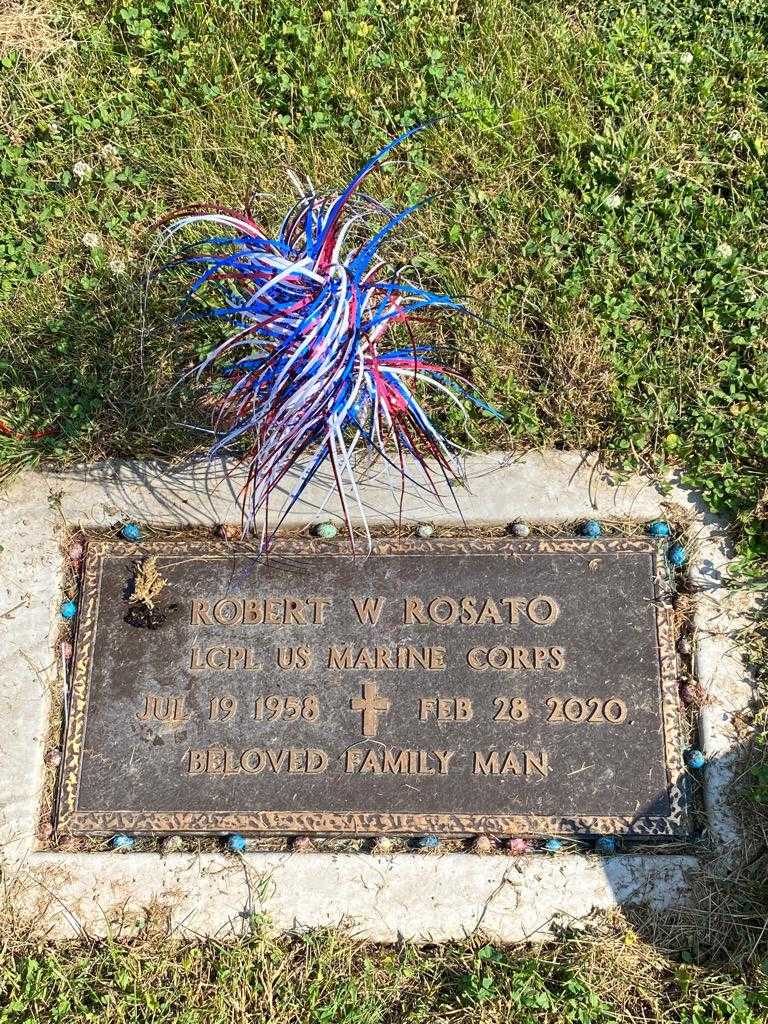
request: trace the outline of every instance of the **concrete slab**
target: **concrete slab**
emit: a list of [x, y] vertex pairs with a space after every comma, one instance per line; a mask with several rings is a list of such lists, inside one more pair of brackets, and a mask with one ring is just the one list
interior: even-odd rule
[[[268, 913], [279, 930], [335, 925], [373, 940], [439, 941], [480, 931], [502, 941], [547, 938], [555, 927], [585, 920], [593, 911], [634, 904], [659, 909], [680, 904], [698, 869], [696, 857], [645, 853], [604, 859], [580, 854], [478, 857], [470, 854], [306, 854], [250, 853], [238, 858], [220, 854], [72, 853], [40, 850], [38, 824], [44, 788], [43, 758], [52, 697], [65, 683], [55, 651], [65, 559], [59, 545], [68, 528], [105, 527], [133, 518], [152, 528], [237, 522], [237, 479], [227, 478], [221, 465], [199, 461], [173, 467], [155, 463], [107, 463], [59, 474], [25, 474], [0, 496], [0, 601], [3, 734], [0, 738], [0, 854], [10, 908], [20, 920], [34, 920], [51, 938], [134, 930], [145, 925], [148, 914], [161, 915], [167, 928], [196, 935], [234, 935], [248, 929], [252, 914]], [[739, 855], [741, 839], [729, 792], [740, 749], [740, 720], [751, 698], [751, 683], [734, 638], [746, 612], [748, 597], [728, 587], [727, 525], [708, 513], [698, 497], [673, 478], [662, 486], [640, 476], [615, 480], [589, 455], [541, 451], [516, 460], [498, 454], [473, 457], [466, 466], [474, 493], [461, 493], [461, 507], [467, 527], [522, 518], [550, 529], [586, 518], [645, 521], [667, 515], [685, 520], [692, 551], [691, 581], [695, 590], [696, 672], [708, 695], [699, 730], [710, 763], [703, 775], [711, 854], [731, 860]], [[370, 523], [389, 526], [398, 520], [399, 492], [384, 480], [371, 478], [362, 491]], [[454, 529], [462, 524], [457, 513], [411, 493], [402, 507], [405, 523], [427, 521]], [[295, 529], [339, 512], [318, 485], [286, 523]]]

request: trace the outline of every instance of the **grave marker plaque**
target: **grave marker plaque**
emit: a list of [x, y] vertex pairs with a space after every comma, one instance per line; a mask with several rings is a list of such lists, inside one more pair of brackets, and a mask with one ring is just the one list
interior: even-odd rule
[[[371, 556], [352, 558], [341, 543], [280, 540], [266, 560], [244, 547], [196, 539], [133, 544], [93, 539], [87, 546], [72, 676], [72, 697], [58, 803], [59, 827], [68, 832], [335, 834], [611, 833], [647, 836], [685, 836], [690, 830], [683, 767], [671, 612], [659, 598], [663, 559], [652, 540], [644, 539], [495, 539], [377, 540]], [[125, 620], [135, 563], [153, 555], [167, 583], [159, 601], [167, 617], [157, 630]]]

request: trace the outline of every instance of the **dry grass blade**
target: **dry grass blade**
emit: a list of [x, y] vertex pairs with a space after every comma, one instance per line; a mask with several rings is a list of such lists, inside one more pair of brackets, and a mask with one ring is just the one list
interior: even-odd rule
[[136, 604], [142, 603], [150, 609], [154, 608], [154, 602], [166, 586], [167, 582], [157, 569], [157, 556], [151, 556], [136, 564], [133, 591], [129, 599], [129, 603]]
[[62, 47], [66, 41], [63, 35], [55, 26], [51, 11], [43, 2], [20, 1], [0, 4], [0, 58], [16, 51], [31, 60], [49, 55]]

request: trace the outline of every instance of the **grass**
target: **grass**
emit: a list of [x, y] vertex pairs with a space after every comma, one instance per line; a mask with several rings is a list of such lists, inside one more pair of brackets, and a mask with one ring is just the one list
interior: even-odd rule
[[[287, 165], [331, 190], [394, 132], [436, 113], [463, 112], [416, 139], [371, 187], [394, 204], [432, 194], [436, 198], [394, 254], [412, 253], [415, 272], [424, 282], [465, 295], [495, 328], [451, 327], [476, 378], [508, 419], [501, 431], [479, 421], [483, 445], [597, 447], [614, 466], [663, 468], [681, 463], [712, 505], [738, 519], [743, 553], [754, 561], [767, 553], [765, 474], [768, 458], [768, 349], [765, 345], [768, 275], [766, 20], [762, 0], [625, 3], [485, 3], [408, 0], [393, 10], [384, 0], [259, 4], [238, 0], [56, 3], [20, 1], [1, 16], [0, 175], [5, 190], [0, 238], [0, 416], [17, 434], [52, 429], [49, 438], [4, 438], [0, 455], [4, 469], [110, 455], [176, 455], [196, 446], [197, 435], [176, 425], [194, 414], [194, 394], [167, 391], [206, 342], [195, 330], [170, 329], [171, 296], [154, 291], [144, 320], [141, 281], [153, 220], [175, 207], [208, 199], [237, 205], [252, 186], [275, 194], [261, 203], [263, 219], [271, 223], [288, 200]], [[92, 169], [81, 179], [72, 170], [82, 161]]]
[[[613, 467], [658, 471], [680, 465], [714, 511], [732, 516], [744, 569], [759, 576], [768, 559], [768, 18], [763, 0], [692, 0], [503, 2], [499, 0], [341, 0], [337, 3], [237, 0], [6, 0], [0, 6], [0, 418], [0, 473], [105, 456], [179, 456], [196, 448], [198, 435], [178, 425], [197, 418], [197, 393], [169, 388], [207, 345], [194, 326], [174, 328], [172, 291], [156, 287], [143, 308], [143, 276], [155, 218], [175, 208], [208, 199], [237, 206], [251, 187], [274, 194], [261, 201], [262, 220], [273, 224], [289, 198], [286, 166], [332, 190], [393, 134], [436, 113], [456, 114], [415, 139], [370, 188], [393, 205], [433, 195], [434, 201], [393, 247], [393, 259], [409, 258], [420, 281], [465, 296], [493, 326], [447, 325], [474, 377], [506, 418], [502, 428], [481, 417], [474, 426], [482, 446], [596, 448]], [[473, 947], [377, 950], [327, 935], [277, 940], [263, 933], [234, 947], [107, 944], [91, 947], [6, 946], [0, 966], [0, 1022], [93, 1020], [532, 1021], [643, 1021], [750, 1024], [767, 1018], [765, 975], [705, 970], [696, 956], [643, 943], [625, 926], [596, 938], [566, 941], [537, 953]], [[753, 795], [766, 802], [768, 770], [759, 754]]]
[[[1, 1024], [29, 1024], [112, 1021], [244, 1024], [303, 1022], [314, 1024], [435, 1024], [469, 1022], [476, 1024], [619, 1024], [626, 1021], [635, 1024], [762, 1024], [768, 1015], [768, 977], [758, 970], [745, 979], [728, 972], [708, 973], [686, 962], [673, 967], [657, 952], [648, 953], [629, 927], [621, 935], [572, 939], [536, 952], [469, 943], [421, 949], [407, 945], [383, 951], [325, 932], [294, 938], [272, 938], [261, 923], [255, 922], [254, 935], [231, 945], [161, 945], [149, 939], [134, 945], [107, 943], [35, 951], [7, 949], [0, 962], [0, 991], [4, 992]], [[612, 971], [605, 971], [605, 956], [611, 957]]]

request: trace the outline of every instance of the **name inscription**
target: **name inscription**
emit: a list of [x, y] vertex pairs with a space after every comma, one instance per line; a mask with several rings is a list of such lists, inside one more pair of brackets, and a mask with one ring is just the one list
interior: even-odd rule
[[[370, 558], [357, 560], [337, 550], [287, 544], [268, 560], [198, 542], [156, 542], [138, 553], [156, 555], [174, 608], [159, 631], [142, 630], [124, 623], [124, 584], [135, 563], [137, 548], [110, 541], [88, 546], [85, 603], [99, 629], [81, 618], [77, 650], [89, 649], [81, 697], [87, 717], [82, 754], [73, 751], [73, 727], [67, 745], [77, 769], [77, 786], [62, 785], [59, 821], [74, 830], [99, 830], [99, 822], [125, 820], [137, 831], [215, 831], [218, 827], [256, 831], [364, 832], [438, 830], [446, 833], [551, 831], [580, 832], [610, 822], [612, 831], [670, 833], [681, 827], [677, 783], [679, 736], [665, 711], [665, 657], [675, 659], [656, 591], [656, 550], [649, 540], [624, 542], [462, 541], [380, 543]], [[648, 771], [631, 770], [638, 757]]]

